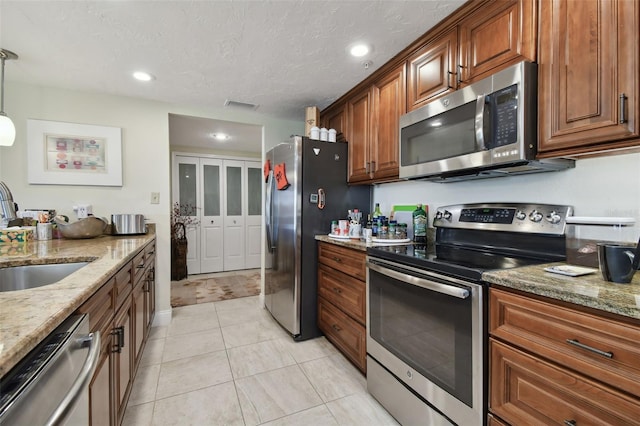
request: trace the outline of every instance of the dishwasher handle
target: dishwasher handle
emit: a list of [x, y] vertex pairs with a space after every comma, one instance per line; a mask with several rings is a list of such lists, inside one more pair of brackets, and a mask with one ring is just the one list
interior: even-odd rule
[[470, 294], [468, 289], [463, 288], [433, 281], [407, 274], [380, 266], [372, 262], [366, 262], [366, 266], [370, 269], [386, 276], [418, 286], [423, 288], [447, 295], [462, 299], [468, 298]]
[[84, 390], [88, 385], [95, 371], [99, 359], [101, 344], [101, 337], [99, 332], [95, 332], [77, 340], [80, 348], [89, 346], [89, 353], [81, 371], [67, 394], [61, 402], [46, 424], [48, 426], [58, 425], [62, 423], [71, 412], [77, 401], [81, 396]]

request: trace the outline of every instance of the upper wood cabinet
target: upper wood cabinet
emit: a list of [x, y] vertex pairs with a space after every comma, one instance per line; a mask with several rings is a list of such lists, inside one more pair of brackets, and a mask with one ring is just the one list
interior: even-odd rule
[[640, 59], [640, 3], [636, 0], [594, 0], [590, 1], [546, 0], [540, 3], [539, 102], [539, 153], [546, 156], [585, 154], [640, 145], [638, 125], [640, 121]]
[[458, 39], [457, 28], [453, 28], [442, 36], [428, 43], [411, 55], [407, 61], [408, 72], [407, 85], [407, 94], [408, 110], [411, 111], [424, 105], [433, 99], [453, 91], [457, 87], [456, 78]]
[[329, 109], [323, 111], [320, 121], [322, 127], [329, 129], [334, 128], [337, 133], [337, 142], [345, 142], [347, 135], [347, 112], [345, 103], [333, 104]]
[[349, 165], [348, 182], [353, 183], [371, 183], [384, 180], [391, 180], [398, 177], [399, 169], [398, 157], [399, 123], [399, 117], [406, 112], [406, 86], [405, 67], [403, 63], [400, 67], [384, 75], [370, 86], [351, 97], [347, 103], [349, 130], [347, 139], [349, 143]]
[[461, 84], [467, 84], [486, 77], [505, 67], [524, 60], [536, 61], [536, 32], [537, 24], [536, 4], [535, 0], [502, 0], [489, 3], [473, 12], [462, 20], [459, 25], [460, 49], [458, 71]]

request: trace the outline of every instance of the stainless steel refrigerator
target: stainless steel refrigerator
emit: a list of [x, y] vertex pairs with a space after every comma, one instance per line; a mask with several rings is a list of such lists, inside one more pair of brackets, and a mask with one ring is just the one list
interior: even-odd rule
[[[279, 144], [268, 152], [266, 156], [268, 174], [265, 202], [265, 215], [268, 251], [272, 257], [271, 266], [265, 269], [265, 306], [279, 323], [297, 340], [306, 340], [322, 334], [317, 327], [317, 244], [315, 235], [330, 233], [331, 220], [346, 219], [349, 209], [359, 209], [365, 218], [370, 209], [371, 191], [370, 186], [347, 186], [347, 144], [324, 142], [294, 135], [290, 142]], [[288, 187], [282, 189], [288, 183]]]

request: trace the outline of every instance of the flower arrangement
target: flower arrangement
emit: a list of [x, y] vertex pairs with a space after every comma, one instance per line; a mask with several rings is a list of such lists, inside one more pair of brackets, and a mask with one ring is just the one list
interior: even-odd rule
[[186, 239], [186, 227], [190, 225], [195, 225], [199, 224], [199, 220], [196, 215], [197, 208], [189, 204], [181, 204], [176, 201], [173, 205], [170, 217], [171, 223], [171, 240], [182, 240]]

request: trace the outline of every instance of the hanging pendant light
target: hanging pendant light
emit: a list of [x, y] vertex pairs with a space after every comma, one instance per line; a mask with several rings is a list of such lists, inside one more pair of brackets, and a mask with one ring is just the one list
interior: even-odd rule
[[0, 146], [9, 146], [13, 145], [15, 138], [15, 127], [11, 119], [6, 114], [4, 111], [4, 76], [5, 60], [17, 59], [18, 55], [10, 51], [0, 48], [1, 73], [0, 78]]

